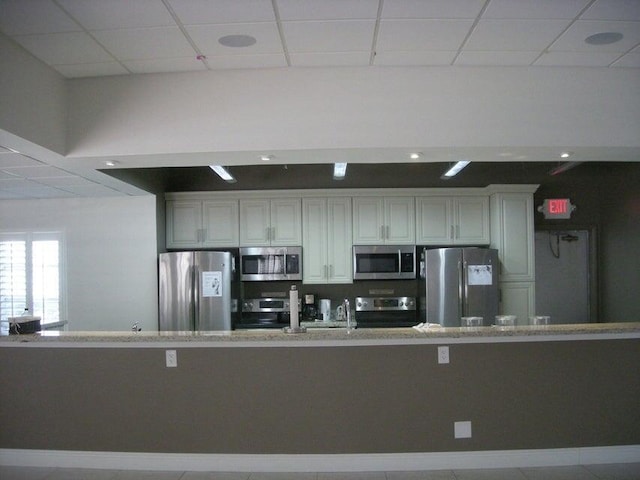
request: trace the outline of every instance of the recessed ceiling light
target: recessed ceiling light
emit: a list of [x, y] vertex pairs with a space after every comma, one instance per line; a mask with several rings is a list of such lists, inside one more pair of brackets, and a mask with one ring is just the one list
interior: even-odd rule
[[217, 41], [222, 45], [227, 47], [238, 48], [248, 47], [253, 45], [257, 42], [256, 38], [249, 35], [239, 34], [234, 34], [221, 37]]
[[272, 155], [262, 155], [258, 158], [263, 161], [269, 161], [273, 159], [275, 157]]
[[116, 161], [112, 160], [108, 160], [104, 162], [106, 166], [112, 167], [117, 165], [119, 163]]
[[564, 152], [562, 153], [561, 153], [560, 157], [563, 158], [569, 158], [572, 154], [572, 152]]
[[603, 32], [595, 34], [589, 36], [585, 39], [585, 43], [592, 45], [606, 45], [618, 42], [623, 38], [623, 34], [618, 32]]
[[346, 175], [347, 163], [335, 163], [334, 165], [333, 178], [336, 180], [342, 180], [345, 176]]
[[412, 152], [414, 153], [410, 153], [409, 158], [413, 160], [416, 160], [422, 157], [422, 153], [420, 152]]

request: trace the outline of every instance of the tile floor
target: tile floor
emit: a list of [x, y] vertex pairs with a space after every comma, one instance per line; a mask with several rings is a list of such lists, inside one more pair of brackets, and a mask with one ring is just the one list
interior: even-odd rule
[[52, 468], [10, 467], [0, 465], [0, 480], [172, 480], [640, 480], [640, 463], [628, 463], [626, 464], [614, 464], [550, 467], [490, 469], [422, 471], [416, 472], [308, 473], [227, 473], [136, 471], [97, 470]]

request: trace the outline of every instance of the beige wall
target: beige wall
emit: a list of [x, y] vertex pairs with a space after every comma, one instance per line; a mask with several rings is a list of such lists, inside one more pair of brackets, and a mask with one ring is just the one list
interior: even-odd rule
[[[450, 345], [450, 365], [437, 365], [437, 345], [417, 345], [285, 348], [239, 347], [177, 348], [178, 368], [165, 368], [165, 348], [0, 348], [0, 372], [0, 448], [140, 452], [276, 454], [319, 453], [431, 452], [555, 448], [640, 444], [640, 340], [561, 341]], [[453, 422], [472, 421], [472, 439], [453, 439]]]

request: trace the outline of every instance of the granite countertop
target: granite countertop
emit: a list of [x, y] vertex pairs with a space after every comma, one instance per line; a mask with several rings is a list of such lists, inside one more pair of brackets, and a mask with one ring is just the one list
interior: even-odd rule
[[188, 332], [152, 331], [130, 332], [126, 331], [62, 332], [45, 331], [33, 334], [21, 335], [6, 335], [0, 337], [0, 346], [71, 344], [137, 344], [141, 345], [168, 344], [190, 344], [194, 346], [217, 346], [246, 344], [258, 346], [305, 345], [362, 345], [409, 344], [454, 342], [463, 343], [597, 339], [608, 338], [640, 338], [640, 322], [623, 322], [617, 323], [575, 324], [546, 326], [486, 327], [464, 328], [459, 327], [401, 328], [357, 329], [348, 331], [344, 328], [309, 328], [305, 333], [287, 334], [279, 330], [247, 330]]

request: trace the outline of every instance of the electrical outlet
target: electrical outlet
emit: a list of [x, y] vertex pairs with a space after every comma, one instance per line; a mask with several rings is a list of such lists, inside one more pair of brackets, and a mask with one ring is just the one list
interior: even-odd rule
[[472, 438], [472, 430], [471, 421], [460, 421], [458, 422], [454, 422], [454, 438], [458, 439], [463, 438]]
[[449, 359], [449, 347], [447, 346], [439, 346], [437, 350], [438, 354], [438, 363], [441, 364], [448, 364], [450, 360]]
[[165, 351], [166, 363], [166, 367], [177, 367], [177, 351], [175, 350], [167, 350]]

